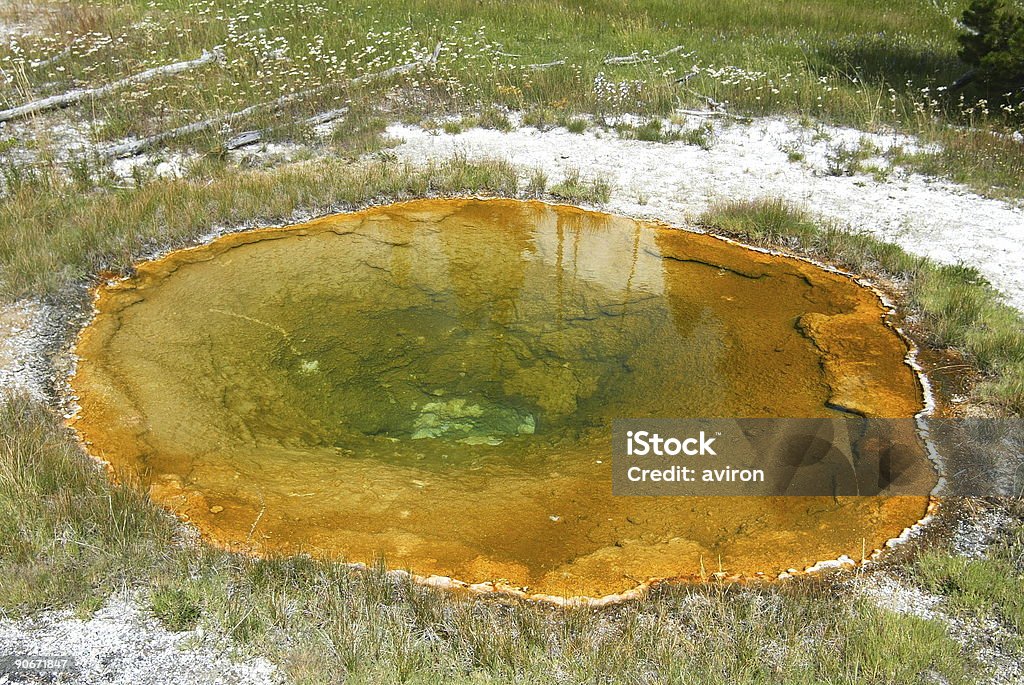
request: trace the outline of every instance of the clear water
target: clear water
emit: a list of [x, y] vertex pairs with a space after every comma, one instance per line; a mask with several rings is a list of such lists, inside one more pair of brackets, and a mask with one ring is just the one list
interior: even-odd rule
[[544, 593], [602, 595], [626, 589], [649, 577], [684, 577], [721, 568], [736, 573], [772, 572], [846, 554], [856, 558], [922, 516], [924, 498], [777, 498], [620, 498], [610, 494], [610, 421], [622, 417], [733, 416], [825, 416], [848, 409], [878, 416], [911, 416], [921, 404], [902, 340], [885, 325], [876, 296], [845, 278], [798, 261], [765, 255], [706, 237], [581, 210], [515, 201], [430, 200], [377, 208], [293, 227], [238, 234], [140, 266], [135, 278], [99, 291], [97, 319], [81, 335], [75, 388], [83, 408], [75, 427], [120, 478], [138, 479], [154, 497], [222, 545], [262, 553], [300, 552], [367, 562], [383, 555], [392, 566], [474, 582], [495, 581]]

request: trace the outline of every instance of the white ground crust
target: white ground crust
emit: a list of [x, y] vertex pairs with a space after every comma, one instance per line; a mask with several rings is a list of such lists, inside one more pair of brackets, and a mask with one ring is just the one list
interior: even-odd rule
[[24, 621], [0, 621], [0, 657], [12, 654], [46, 657], [72, 657], [79, 673], [64, 682], [134, 685], [146, 683], [177, 683], [195, 685], [267, 685], [285, 682], [283, 678], [267, 659], [234, 660], [222, 649], [218, 649], [195, 631], [173, 633], [166, 630], [153, 618], [143, 613], [134, 599], [116, 595], [88, 620], [76, 619], [71, 611], [50, 611]]
[[[543, 169], [552, 184], [562, 180], [569, 170], [578, 169], [584, 177], [599, 175], [613, 182], [613, 197], [606, 211], [684, 225], [717, 200], [780, 197], [811, 209], [814, 213], [903, 246], [909, 251], [945, 263], [963, 262], [975, 266], [1019, 308], [1024, 308], [1024, 209], [973, 194], [957, 184], [894, 172], [884, 183], [869, 176], [838, 177], [825, 175], [827, 153], [841, 144], [854, 147], [864, 137], [883, 150], [898, 144], [912, 150], [914, 141], [906, 136], [867, 134], [851, 129], [829, 127], [810, 129], [784, 118], [767, 118], [748, 123], [718, 122], [710, 151], [681, 142], [661, 143], [619, 139], [614, 133], [573, 134], [561, 128], [543, 132], [525, 127], [506, 133], [476, 128], [455, 135], [409, 126], [391, 126], [389, 135], [406, 141], [393, 151], [403, 160], [418, 162], [444, 159], [458, 152], [470, 158], [504, 158], [522, 167]], [[806, 156], [802, 162], [790, 162], [784, 148], [803, 151]]]
[[[878, 606], [893, 612], [941, 622], [947, 625], [951, 637], [993, 671], [986, 678], [978, 680], [989, 685], [1019, 685], [1024, 682], [1024, 666], [1013, 648], [1019, 638], [1011, 629], [992, 618], [975, 619], [957, 615], [943, 597], [916, 586], [898, 577], [898, 571], [880, 571], [855, 575], [846, 584], [847, 588]], [[988, 508], [959, 523], [951, 541], [951, 548], [955, 553], [968, 558], [983, 558], [987, 549], [1012, 522], [1009, 516], [998, 508]], [[936, 683], [941, 679], [931, 678]]]
[[0, 307], [0, 390], [8, 390], [26, 394], [36, 400], [45, 400], [44, 388], [50, 369], [45, 352], [46, 321], [49, 314], [49, 307], [38, 303], [25, 301], [8, 307]]

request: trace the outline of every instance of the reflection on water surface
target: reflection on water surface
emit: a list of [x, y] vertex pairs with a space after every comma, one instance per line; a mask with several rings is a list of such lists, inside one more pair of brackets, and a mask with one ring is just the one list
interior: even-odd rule
[[610, 421], [620, 417], [735, 416], [825, 416], [849, 410], [876, 416], [911, 416], [921, 404], [902, 340], [885, 325], [877, 297], [847, 279], [802, 262], [758, 253], [711, 238], [575, 209], [514, 201], [429, 200], [376, 208], [290, 227], [235, 235], [140, 266], [135, 278], [100, 290], [97, 317], [79, 339], [79, 369], [73, 383], [82, 408], [75, 429], [120, 477], [138, 477], [156, 499], [221, 544], [257, 552], [310, 553], [367, 562], [382, 554], [391, 566], [478, 582], [496, 580], [542, 593], [602, 595], [629, 589], [647, 578], [689, 576], [701, 571], [772, 572], [846, 554], [857, 558], [923, 516], [924, 498], [622, 498], [610, 494]]

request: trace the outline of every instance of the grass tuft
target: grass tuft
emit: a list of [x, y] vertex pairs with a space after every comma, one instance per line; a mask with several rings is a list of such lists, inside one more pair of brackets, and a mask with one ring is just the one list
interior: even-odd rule
[[611, 198], [611, 186], [607, 179], [597, 176], [589, 180], [582, 178], [578, 169], [574, 168], [569, 170], [565, 178], [560, 182], [551, 187], [550, 192], [556, 198], [573, 203], [606, 204]]
[[111, 485], [99, 465], [86, 460], [56, 415], [23, 397], [0, 398], [0, 542], [0, 574], [4, 579], [0, 610], [15, 614], [35, 609], [83, 603], [86, 598], [143, 581], [151, 565], [174, 546], [175, 524], [171, 517], [152, 508], [143, 495], [131, 487]]

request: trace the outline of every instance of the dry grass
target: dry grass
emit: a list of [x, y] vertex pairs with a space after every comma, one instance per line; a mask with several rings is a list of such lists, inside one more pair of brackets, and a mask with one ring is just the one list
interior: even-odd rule
[[566, 609], [497, 597], [473, 598], [419, 586], [380, 567], [364, 571], [304, 557], [258, 560], [176, 541], [174, 522], [131, 488], [113, 486], [78, 449], [55, 414], [22, 398], [8, 396], [0, 407], [0, 571], [0, 612], [15, 617], [42, 608], [75, 604], [83, 614], [98, 607], [109, 593], [124, 587], [143, 587], [151, 611], [172, 631], [203, 626], [231, 639], [236, 647], [272, 657], [295, 683], [615, 683], [877, 683], [916, 682], [922, 672], [937, 673], [950, 683], [967, 683], [980, 667], [953, 641], [941, 623], [888, 613], [854, 597], [841, 595], [825, 580], [762, 588], [713, 585], [665, 588], [649, 598], [605, 609]]

